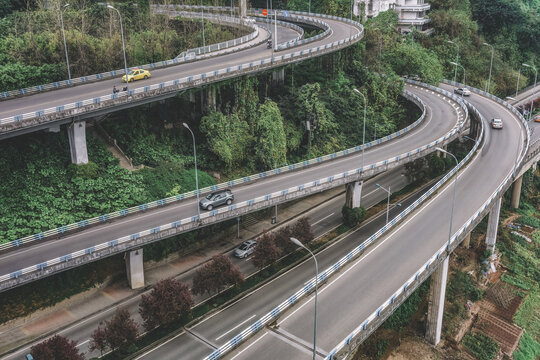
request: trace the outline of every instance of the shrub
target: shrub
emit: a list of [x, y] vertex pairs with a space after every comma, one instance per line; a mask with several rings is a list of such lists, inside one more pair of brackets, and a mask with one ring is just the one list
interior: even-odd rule
[[350, 227], [355, 226], [360, 223], [363, 219], [365, 215], [365, 210], [362, 206], [358, 208], [351, 208], [345, 205], [342, 208], [342, 216], [344, 224]]
[[526, 225], [534, 227], [538, 229], [539, 227], [540, 229], [540, 219], [537, 218], [533, 216], [529, 216], [525, 215], [524, 216], [520, 216], [516, 221], [517, 222]]

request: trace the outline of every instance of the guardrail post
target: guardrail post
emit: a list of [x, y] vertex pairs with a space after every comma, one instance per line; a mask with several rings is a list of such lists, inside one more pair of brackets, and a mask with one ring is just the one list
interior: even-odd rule
[[448, 271], [449, 257], [446, 257], [440, 266], [433, 272], [431, 276], [430, 291], [428, 305], [427, 323], [426, 330], [426, 338], [432, 345], [436, 345], [440, 342], [443, 316], [445, 295]]
[[136, 289], [144, 287], [144, 279], [143, 256], [143, 248], [127, 252], [126, 252], [124, 256], [126, 265], [126, 270], [128, 281], [132, 289]]
[[86, 121], [79, 121], [73, 123], [68, 126], [68, 135], [70, 147], [71, 157], [72, 163], [79, 165], [80, 164], [88, 164], [88, 158], [86, 142]]
[[497, 235], [499, 218], [500, 211], [502, 200], [500, 197], [495, 203], [489, 214], [487, 231], [486, 238], [486, 246], [487, 250], [491, 250], [492, 254], [494, 253]]

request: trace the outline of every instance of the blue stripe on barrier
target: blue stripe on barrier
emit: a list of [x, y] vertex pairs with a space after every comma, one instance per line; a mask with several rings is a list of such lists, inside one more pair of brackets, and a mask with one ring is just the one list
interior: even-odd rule
[[69, 255], [62, 256], [60, 257], [60, 261], [62, 262], [66, 262], [72, 259], [72, 254], [67, 254]]
[[127, 215], [129, 213], [129, 209], [122, 209], [124, 210], [120, 210], [119, 213], [123, 216]]
[[85, 254], [90, 255], [88, 254], [92, 254], [95, 250], [95, 247], [92, 247], [85, 249]]
[[135, 240], [139, 237], [139, 233], [135, 233], [137, 234], [131, 234], [130, 236], [130, 240]]
[[252, 326], [250, 328], [252, 332], [256, 332], [257, 331], [262, 327], [262, 323], [261, 320], [256, 321], [253, 325], [252, 323]]
[[171, 227], [175, 227], [175, 228], [181, 225], [181, 221], [176, 221], [172, 223], [171, 222]]
[[276, 317], [278, 316], [280, 312], [279, 307], [274, 308], [271, 312], [271, 316], [275, 318]]
[[16, 271], [12, 273], [10, 273], [10, 278], [12, 279], [16, 279], [20, 276], [22, 275], [22, 270], [17, 270], [19, 271]]
[[160, 231], [160, 227], [154, 227], [156, 228], [152, 228], [150, 231], [150, 233], [154, 234], [159, 232]]
[[253, 205], [255, 201], [253, 200], [255, 199], [251, 199], [247, 201], [247, 205], [249, 206]]
[[265, 197], [264, 197], [266, 201], [270, 200], [271, 196], [272, 195], [267, 194], [269, 195], [265, 195]]
[[43, 232], [33, 235], [34, 240], [40, 240], [44, 238], [45, 236]]
[[105, 215], [102, 215], [98, 217], [99, 221], [103, 222], [108, 220], [109, 219], [109, 215], [107, 214], [103, 214]]
[[291, 306], [292, 305], [297, 301], [297, 297], [296, 294], [294, 294], [288, 298], [288, 302]]
[[148, 205], [147, 204], [143, 204], [138, 206], [139, 210], [143, 211], [147, 209], [148, 207]]
[[19, 238], [18, 240], [11, 241], [12, 247], [18, 247], [23, 244], [22, 243], [22, 242]]
[[78, 227], [80, 228], [88, 226], [88, 220], [82, 220], [84, 221], [79, 221], [77, 224]]
[[68, 231], [67, 226], [62, 226], [58, 228], [57, 229], [59, 233], [63, 233], [67, 231], [67, 229]]
[[117, 245], [118, 244], [118, 240], [116, 239], [114, 240], [112, 240], [108, 242], [108, 246], [111, 247], [113, 247]]
[[362, 325], [362, 330], [366, 330], [368, 323], [369, 325], [369, 320], [366, 320]]
[[36, 265], [36, 270], [41, 271], [39, 270], [43, 270], [46, 266], [47, 268], [47, 262], [44, 262]]

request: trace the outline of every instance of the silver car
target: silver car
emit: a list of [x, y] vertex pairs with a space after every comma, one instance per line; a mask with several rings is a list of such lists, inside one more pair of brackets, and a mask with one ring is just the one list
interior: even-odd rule
[[224, 190], [211, 193], [201, 200], [200, 201], [200, 207], [205, 210], [212, 210], [214, 207], [225, 204], [228, 205], [232, 204], [233, 200], [234, 200], [234, 196], [231, 191], [227, 189], [228, 190]]
[[254, 240], [248, 240], [244, 242], [235, 250], [234, 255], [239, 258], [244, 258], [252, 254], [257, 244], [258, 243]]
[[464, 96], [470, 96], [471, 94], [470, 90], [466, 88], [455, 88], [454, 91], [454, 93]]

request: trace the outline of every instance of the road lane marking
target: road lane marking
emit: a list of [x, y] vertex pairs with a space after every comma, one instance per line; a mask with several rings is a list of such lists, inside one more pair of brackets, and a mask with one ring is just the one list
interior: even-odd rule
[[261, 337], [257, 339], [249, 345], [244, 349], [238, 353], [238, 354], [231, 358], [231, 360], [233, 360], [235, 359], [254, 345], [265, 336], [269, 333], [267, 332], [265, 332]]
[[217, 341], [218, 341], [225, 336], [239, 327], [243, 325], [247, 322], [256, 317], [256, 314], [253, 315], [244, 321], [228, 331], [224, 333], [215, 339]]
[[313, 225], [310, 226], [313, 226], [330, 217], [335, 214], [333, 211], [332, 213], [317, 221], [311, 224]]

